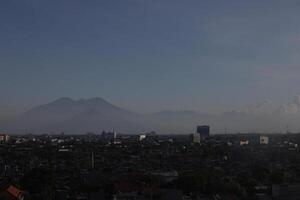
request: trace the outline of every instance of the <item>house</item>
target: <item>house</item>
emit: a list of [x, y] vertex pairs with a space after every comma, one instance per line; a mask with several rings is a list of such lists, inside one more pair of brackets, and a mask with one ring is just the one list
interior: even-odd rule
[[0, 199], [11, 200], [23, 200], [24, 198], [23, 192], [21, 190], [5, 181], [1, 182], [0, 183]]
[[0, 134], [0, 142], [8, 142], [9, 140], [9, 135], [1, 133]]

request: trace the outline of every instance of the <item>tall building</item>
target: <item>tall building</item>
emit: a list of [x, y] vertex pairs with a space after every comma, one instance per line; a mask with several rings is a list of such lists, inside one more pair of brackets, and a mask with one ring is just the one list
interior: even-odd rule
[[206, 125], [202, 125], [204, 126], [197, 126], [197, 133], [201, 135], [200, 136], [201, 140], [204, 140], [209, 137], [210, 133], [210, 127]]

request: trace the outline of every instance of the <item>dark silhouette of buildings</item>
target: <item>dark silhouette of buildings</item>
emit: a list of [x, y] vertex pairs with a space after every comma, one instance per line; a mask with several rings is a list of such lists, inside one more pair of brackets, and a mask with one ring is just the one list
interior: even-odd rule
[[210, 127], [206, 125], [201, 125], [203, 126], [197, 126], [197, 133], [201, 135], [200, 136], [201, 140], [203, 140], [207, 139], [210, 135]]

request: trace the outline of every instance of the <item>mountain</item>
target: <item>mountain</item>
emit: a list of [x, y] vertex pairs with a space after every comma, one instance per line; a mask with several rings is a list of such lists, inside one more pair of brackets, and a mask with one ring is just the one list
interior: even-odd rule
[[69, 133], [83, 133], [87, 131], [96, 131], [98, 132], [104, 130], [117, 130], [121, 132], [134, 132], [143, 131], [142, 126], [139, 121], [140, 116], [141, 115], [113, 105], [101, 98], [82, 99], [76, 101], [66, 97], [64, 97], [50, 103], [33, 108], [26, 112], [12, 119], [6, 124], [5, 128], [10, 131], [17, 132], [23, 132], [26, 130], [32, 132], [61, 132], [63, 131]]
[[95, 132], [99, 133], [103, 130], [115, 130], [122, 133], [137, 133], [153, 131], [157, 131], [161, 133], [189, 133], [194, 132], [195, 127], [197, 124], [208, 123], [208, 119], [212, 116], [205, 114], [200, 114], [193, 111], [166, 111], [150, 114], [141, 114], [130, 111], [114, 105], [101, 98], [97, 98], [74, 100], [68, 97], [64, 97], [47, 104], [35, 107], [24, 113], [11, 119], [4, 125], [0, 127], [1, 130], [5, 130], [10, 132], [19, 133], [29, 132], [36, 133], [47, 133], [51, 132], [58, 133], [63, 132], [71, 134], [81, 134], [87, 132]]
[[224, 133], [225, 129], [229, 132], [285, 132], [288, 124], [290, 131], [297, 132], [300, 130], [299, 120], [300, 118], [300, 97], [298, 96], [290, 102], [279, 107], [275, 105], [269, 100], [248, 106], [240, 110], [235, 110], [218, 114], [203, 114], [188, 110], [178, 111], [163, 111], [151, 114], [139, 114], [114, 105], [101, 98], [97, 98], [74, 100], [68, 97], [64, 97], [47, 104], [35, 107], [24, 113], [0, 124], [0, 130], [15, 133], [23, 133], [28, 132], [40, 134], [53, 132], [56, 133], [64, 132], [68, 134], [82, 134], [86, 132], [94, 132], [98, 133], [104, 130], [114, 130], [120, 133], [137, 133], [153, 131], [160, 133], [194, 133], [196, 125], [207, 124], [211, 126], [214, 133]]

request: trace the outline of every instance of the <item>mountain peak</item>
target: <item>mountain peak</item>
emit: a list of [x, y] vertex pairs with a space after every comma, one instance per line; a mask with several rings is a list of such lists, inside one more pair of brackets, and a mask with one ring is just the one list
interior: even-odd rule
[[88, 102], [96, 102], [94, 103], [104, 102], [109, 103], [107, 101], [100, 97], [95, 97], [85, 100]]
[[74, 102], [81, 103], [94, 104], [98, 104], [102, 103], [101, 104], [105, 103], [109, 104], [109, 102], [108, 102], [102, 98], [98, 97], [95, 97], [87, 99], [73, 100], [72, 98], [66, 97], [62, 97], [52, 102], [51, 104], [63, 104], [76, 103]]
[[113, 105], [107, 101], [102, 98], [98, 97], [94, 97], [92, 98], [86, 99], [82, 99], [76, 102], [89, 106], [115, 106]]
[[62, 97], [58, 99], [51, 103], [58, 104], [73, 103], [74, 101], [74, 100], [68, 97]]

